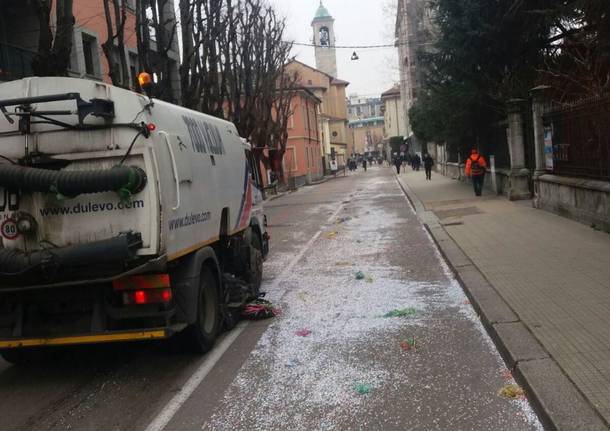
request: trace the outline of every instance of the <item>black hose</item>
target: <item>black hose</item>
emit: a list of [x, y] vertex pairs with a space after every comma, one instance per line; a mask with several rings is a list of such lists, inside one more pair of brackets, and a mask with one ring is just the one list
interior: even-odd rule
[[92, 268], [98, 265], [105, 265], [113, 263], [127, 263], [136, 257], [136, 250], [142, 246], [141, 234], [133, 232], [125, 232], [114, 238], [88, 243], [40, 250], [28, 253], [15, 249], [0, 248], [0, 278], [22, 275], [42, 275], [51, 276], [60, 271], [67, 271], [80, 268]]
[[66, 196], [113, 191], [123, 194], [128, 193], [134, 194], [144, 189], [147, 179], [145, 172], [141, 168], [130, 166], [120, 166], [104, 170], [78, 171], [59, 171], [5, 164], [0, 164], [0, 186], [10, 189], [37, 192], [43, 192]]

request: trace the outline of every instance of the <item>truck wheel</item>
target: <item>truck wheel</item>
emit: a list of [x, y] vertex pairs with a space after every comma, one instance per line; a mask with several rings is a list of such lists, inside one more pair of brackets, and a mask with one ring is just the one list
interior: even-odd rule
[[197, 318], [196, 322], [187, 328], [188, 344], [198, 353], [207, 353], [213, 346], [219, 330], [220, 318], [220, 312], [218, 290], [218, 282], [212, 271], [208, 266], [204, 266], [201, 272], [198, 296], [197, 313]]
[[263, 262], [262, 243], [260, 237], [257, 233], [253, 232], [250, 236], [250, 251], [249, 266], [246, 275], [247, 281], [253, 285], [253, 294], [256, 298], [260, 291], [260, 287], [262, 283], [263, 269]]
[[14, 365], [23, 365], [28, 363], [33, 360], [33, 356], [31, 351], [22, 349], [7, 349], [0, 351], [0, 355], [5, 361], [10, 363]]

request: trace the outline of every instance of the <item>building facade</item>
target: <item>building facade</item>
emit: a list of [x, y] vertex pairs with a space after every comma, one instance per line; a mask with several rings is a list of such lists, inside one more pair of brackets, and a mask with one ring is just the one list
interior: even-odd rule
[[384, 117], [372, 117], [366, 119], [349, 121], [348, 125], [349, 129], [349, 138], [348, 149], [350, 156], [357, 155], [361, 155], [378, 152], [382, 154], [383, 145]]
[[[33, 75], [31, 64], [37, 52], [40, 27], [35, 8], [31, 1], [17, 0], [1, 0], [0, 5], [0, 81], [18, 79]], [[107, 28], [103, 3], [101, 0], [79, 0], [73, 3], [74, 22], [70, 62], [68, 76], [102, 81], [110, 84], [109, 65], [101, 45], [107, 40]], [[132, 89], [137, 88], [137, 75], [141, 70], [138, 56], [136, 35], [135, 0], [121, 0], [126, 12], [125, 35], [125, 53], [128, 65], [129, 80]], [[180, 97], [180, 83], [178, 71], [180, 55], [177, 37], [167, 54], [174, 63], [170, 71], [173, 96], [177, 101]], [[176, 20], [174, 8], [174, 0], [167, 0], [162, 12], [168, 27], [175, 25]], [[154, 62], [156, 47], [153, 33], [151, 43], [152, 57]]]
[[293, 60], [288, 66], [288, 71], [297, 74], [299, 78], [299, 85], [313, 92], [322, 102], [320, 106], [319, 125], [321, 153], [323, 158], [326, 171], [330, 169], [330, 161], [334, 154], [340, 166], [345, 163], [348, 143], [346, 89], [349, 83], [331, 76], [306, 64]]
[[413, 150], [421, 151], [420, 145], [412, 138], [412, 131], [409, 120], [408, 112], [418, 98], [421, 92], [422, 80], [425, 73], [424, 67], [418, 57], [418, 51], [431, 50], [436, 37], [437, 31], [434, 21], [435, 12], [431, 3], [425, 0], [398, 0], [395, 34], [396, 44], [398, 51], [400, 78], [400, 88], [403, 107], [403, 119], [406, 129], [406, 134], [413, 142]]
[[288, 138], [283, 163], [283, 167], [286, 183], [295, 187], [310, 183], [323, 177], [324, 173], [322, 154], [322, 148], [320, 144], [319, 113], [322, 100], [316, 97], [312, 91], [303, 87], [296, 92], [291, 103], [292, 114], [288, 121]]
[[361, 97], [357, 95], [350, 95], [347, 102], [348, 112], [348, 118], [351, 122], [353, 120], [370, 118], [382, 116], [382, 101], [380, 98], [370, 97]]
[[405, 122], [404, 109], [402, 101], [400, 86], [396, 85], [395, 86], [381, 94], [381, 98], [383, 105], [382, 109], [384, 118], [384, 140], [388, 140], [393, 137], [407, 137], [407, 130]]

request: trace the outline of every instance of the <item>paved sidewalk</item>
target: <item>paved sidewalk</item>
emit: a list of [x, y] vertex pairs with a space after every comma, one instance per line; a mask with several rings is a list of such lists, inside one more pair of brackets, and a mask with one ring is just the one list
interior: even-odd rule
[[[506, 323], [495, 328], [501, 344], [522, 343], [528, 339], [543, 348], [520, 345], [519, 350], [533, 348], [525, 356], [515, 359], [515, 368], [519, 368], [527, 381], [529, 371], [539, 362], [541, 372], [556, 364], [578, 390], [571, 394], [582, 399], [585, 407], [575, 407], [571, 415], [587, 416], [588, 405], [592, 406], [597, 415], [593, 414], [576, 428], [564, 427], [559, 429], [600, 429], [603, 420], [606, 426], [610, 423], [610, 235], [596, 231], [585, 225], [533, 208], [530, 201], [512, 202], [488, 193], [476, 199], [471, 186], [433, 173], [432, 181], [426, 181], [424, 173], [410, 171], [399, 176], [400, 182], [442, 249], [444, 238], [458, 246], [451, 263], [462, 279], [475, 280], [474, 274], [468, 274], [468, 266], [473, 265], [486, 278], [479, 284], [487, 282], [510, 308], [502, 313], [509, 316], [489, 323]], [[538, 382], [525, 382], [540, 397], [541, 409], [553, 410], [553, 396], [558, 400], [564, 393], [555, 394], [552, 385], [544, 389], [545, 377]], [[501, 332], [516, 325], [520, 326], [523, 337]], [[568, 412], [546, 412], [551, 416]], [[564, 418], [568, 424], [576, 418]], [[555, 379], [549, 375], [546, 380]]]

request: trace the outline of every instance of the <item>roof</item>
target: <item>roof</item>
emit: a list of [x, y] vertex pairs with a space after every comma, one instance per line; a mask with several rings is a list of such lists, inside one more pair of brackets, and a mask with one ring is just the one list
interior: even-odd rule
[[350, 84], [349, 82], [338, 78], [335, 78], [331, 80], [330, 84], [333, 85], [346, 85], [346, 86]]
[[393, 87], [386, 91], [381, 94], [381, 97], [387, 97], [395, 95], [399, 95], [399, 97], [401, 93], [399, 85], [394, 85]]
[[333, 85], [349, 85], [350, 83], [346, 81], [336, 78], [329, 74], [318, 69], [293, 58], [288, 63], [288, 64], [292, 63], [296, 63], [301, 65], [311, 70], [324, 75], [330, 78], [330, 84]]
[[320, 0], [320, 5], [316, 12], [314, 19], [314, 21], [317, 20], [321, 20], [329, 18], [333, 18], [332, 17], [327, 9]]

